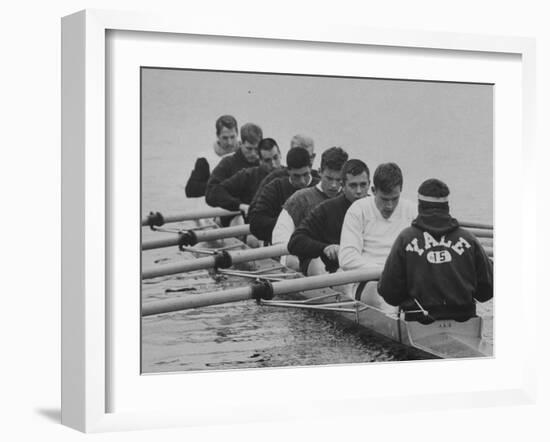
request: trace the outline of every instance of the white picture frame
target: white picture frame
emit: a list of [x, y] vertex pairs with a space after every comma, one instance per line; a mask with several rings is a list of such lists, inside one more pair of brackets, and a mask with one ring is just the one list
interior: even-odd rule
[[[376, 47], [381, 51], [397, 48], [404, 50], [426, 49], [441, 53], [468, 53], [481, 60], [489, 54], [502, 54], [520, 59], [521, 86], [510, 93], [520, 100], [521, 112], [510, 114], [520, 141], [521, 172], [527, 174], [533, 166], [534, 146], [535, 49], [533, 40], [527, 38], [365, 29], [323, 24], [297, 28], [291, 25], [248, 22], [246, 27], [234, 22], [224, 24], [188, 17], [173, 17], [111, 11], [87, 10], [62, 18], [62, 222], [62, 423], [85, 432], [207, 424], [211, 419], [220, 422], [240, 422], [282, 419], [296, 416], [293, 409], [284, 410], [279, 406], [283, 399], [275, 397], [273, 407], [258, 408], [246, 397], [188, 409], [165, 409], [157, 403], [132, 410], [112, 410], [108, 395], [115, 387], [109, 374], [114, 360], [111, 346], [108, 339], [114, 316], [108, 296], [110, 289], [109, 266], [114, 257], [110, 255], [111, 200], [109, 190], [112, 171], [109, 167], [108, 135], [106, 131], [108, 81], [106, 77], [107, 49], [107, 32], [151, 32], [175, 36], [212, 36], [260, 41], [308, 42], [312, 44], [336, 44], [343, 49], [347, 45]], [[386, 395], [376, 392], [376, 404], [367, 390], [358, 388], [354, 395], [338, 396], [337, 390], [328, 389], [328, 397], [316, 397], [314, 385], [306, 385], [301, 392], [309, 395], [307, 417], [316, 417], [334, 413], [334, 402], [342, 412], [398, 411], [407, 409], [414, 402], [416, 409], [469, 407], [473, 398], [477, 405], [497, 405], [501, 403], [532, 403], [535, 395], [534, 338], [535, 324], [521, 316], [522, 335], [525, 339], [524, 347], [505, 382], [461, 392], [390, 392]], [[534, 255], [535, 193], [519, 191], [521, 199], [520, 241], [517, 249], [522, 265], [530, 254]], [[523, 264], [518, 284], [521, 291], [520, 305], [526, 308], [536, 304], [535, 278], [528, 277], [534, 270]], [[266, 373], [231, 374], [231, 382], [262, 382], [276, 374]], [[280, 371], [276, 376], [287, 381], [297, 378], [304, 381], [312, 372], [297, 369]], [[369, 370], [369, 375], [376, 376], [383, 370], [414, 370], [413, 367], [378, 366]], [[210, 374], [209, 382], [223, 390], [227, 374]], [[484, 369], [488, 371], [506, 368], [507, 362], [500, 367], [498, 346], [496, 356]], [[347, 368], [350, 375], [360, 377], [364, 367]], [[163, 377], [163, 384], [176, 384], [181, 378]], [[334, 376], [335, 367], [323, 368], [323, 376]], [[500, 192], [498, 167], [496, 173], [496, 194]], [[197, 375], [192, 382], [204, 382], [204, 375]], [[235, 414], [225, 411], [228, 404], [233, 404]], [[456, 362], [466, 368], [472, 361]], [[499, 226], [499, 216], [497, 211], [495, 226]]]

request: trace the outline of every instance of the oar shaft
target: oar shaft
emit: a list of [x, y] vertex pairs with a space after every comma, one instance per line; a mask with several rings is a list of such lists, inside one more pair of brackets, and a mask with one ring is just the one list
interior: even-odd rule
[[223, 228], [207, 230], [203, 231], [196, 231], [195, 234], [198, 242], [204, 242], [233, 237], [237, 237], [250, 234], [250, 228], [248, 224], [244, 224], [242, 225], [232, 226]]
[[173, 246], [179, 244], [180, 234], [172, 234], [169, 236], [165, 236], [161, 238], [156, 238], [146, 241], [142, 241], [142, 250], [148, 250], [161, 248]]
[[[251, 299], [253, 295], [253, 287], [249, 286], [189, 296], [184, 298], [158, 301], [154, 301], [143, 305], [142, 310], [142, 316], [146, 316], [226, 303]], [[378, 280], [380, 277], [380, 270], [367, 271], [360, 269], [355, 271], [337, 272], [332, 274], [315, 276], [289, 280], [273, 282], [272, 285], [273, 295], [278, 295], [308, 290], [312, 290], [331, 286], [365, 281]]]
[[[164, 223], [178, 222], [183, 221], [218, 217], [239, 215], [240, 211], [229, 211], [221, 208], [211, 207], [201, 209], [191, 210], [184, 212], [161, 215]], [[146, 226], [150, 224], [151, 214], [142, 218], [141, 223], [142, 226]], [[154, 217], [157, 214], [153, 214]], [[160, 223], [155, 225], [161, 225]]]
[[381, 270], [369, 270], [359, 269], [357, 270], [337, 272], [329, 274], [325, 274], [301, 278], [291, 279], [273, 283], [273, 291], [274, 295], [279, 295], [283, 294], [308, 290], [313, 290], [330, 286], [334, 286], [351, 283], [375, 280], [380, 278]]
[[[215, 267], [217, 256], [209, 256], [192, 260], [188, 260], [172, 264], [159, 265], [149, 269], [145, 269], [142, 273], [142, 278], [146, 279], [203, 269]], [[261, 259], [277, 257], [288, 254], [288, 252], [285, 244], [279, 244], [279, 245], [234, 251], [229, 253], [232, 263], [236, 264]]]
[[489, 224], [465, 221], [459, 221], [460, 226], [466, 228], [471, 228], [486, 229], [493, 230], [493, 226]]
[[150, 302], [143, 305], [142, 312], [142, 317], [177, 311], [208, 306], [226, 303], [242, 301], [252, 298], [252, 290], [251, 286], [245, 286], [218, 292], [207, 293], [188, 296], [184, 298], [167, 300]]
[[[195, 243], [210, 241], [238, 236], [248, 235], [250, 231], [249, 225], [243, 224], [244, 225], [233, 226], [222, 228], [197, 231], [193, 231], [193, 238]], [[161, 238], [157, 238], [145, 241], [142, 242], [142, 250], [147, 250], [173, 246], [175, 245], [179, 245], [183, 234], [175, 233]], [[189, 244], [183, 243], [183, 245], [195, 245], [193, 244]]]
[[475, 228], [467, 228], [465, 229], [469, 231], [479, 238], [493, 238], [493, 232], [492, 230], [488, 230]]

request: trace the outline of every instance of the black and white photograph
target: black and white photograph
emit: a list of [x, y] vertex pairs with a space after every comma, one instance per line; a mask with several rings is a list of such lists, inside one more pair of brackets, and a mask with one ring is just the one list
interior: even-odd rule
[[398, 362], [402, 361], [493, 357], [493, 334], [494, 84], [416, 80], [407, 78], [374, 78], [168, 68], [153, 66], [140, 68], [141, 191], [141, 374]]

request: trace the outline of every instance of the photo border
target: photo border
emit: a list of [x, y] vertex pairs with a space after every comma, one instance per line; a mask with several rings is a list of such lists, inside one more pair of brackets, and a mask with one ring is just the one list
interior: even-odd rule
[[[185, 425], [185, 416], [160, 413], [106, 413], [106, 399], [109, 388], [106, 369], [110, 355], [107, 340], [110, 311], [107, 304], [109, 260], [106, 251], [109, 240], [107, 227], [109, 200], [106, 167], [106, 97], [109, 92], [105, 77], [106, 59], [106, 31], [113, 30], [154, 32], [348, 44], [517, 54], [521, 56], [523, 77], [522, 150], [523, 161], [521, 173], [528, 177], [535, 165], [534, 133], [535, 111], [535, 44], [533, 39], [414, 31], [380, 30], [327, 24], [296, 27], [292, 23], [271, 25], [248, 22], [245, 29], [234, 23], [221, 23], [189, 17], [173, 17], [148, 14], [94, 10], [85, 10], [62, 19], [62, 324], [62, 424], [87, 432]], [[535, 396], [535, 352], [528, 343], [530, 357], [525, 363], [524, 388], [480, 393], [479, 401], [485, 405], [533, 403]], [[435, 406], [433, 397], [418, 398], [418, 409], [426, 409], [446, 403], [449, 407], [462, 402], [456, 395], [445, 395]], [[396, 397], [378, 399], [376, 405], [362, 403], [356, 405], [366, 409], [395, 410]], [[534, 224], [536, 201], [535, 193], [524, 192], [525, 200], [522, 205]], [[535, 254], [535, 241], [525, 241], [522, 247], [523, 257]], [[534, 279], [526, 282], [530, 290], [525, 295], [534, 298], [536, 293]], [[530, 226], [522, 225], [522, 233], [531, 232]], [[528, 334], [534, 336], [535, 324], [531, 324]]]

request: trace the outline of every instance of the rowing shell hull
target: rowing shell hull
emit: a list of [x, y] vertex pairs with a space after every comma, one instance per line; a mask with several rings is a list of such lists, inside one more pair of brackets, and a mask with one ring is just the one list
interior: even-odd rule
[[[407, 347], [413, 349], [424, 356], [428, 355], [432, 357], [449, 359], [456, 358], [466, 358], [489, 357], [493, 355], [492, 344], [483, 339], [483, 318], [475, 317], [463, 322], [459, 322], [451, 320], [439, 320], [427, 325], [411, 321], [406, 321], [395, 314], [385, 312], [373, 307], [363, 304], [364, 308], [351, 312], [335, 311], [329, 312], [332, 318], [347, 325], [353, 325], [366, 334], [375, 334]], [[286, 296], [299, 299], [308, 299], [338, 293], [329, 288], [312, 291], [305, 291]]]

